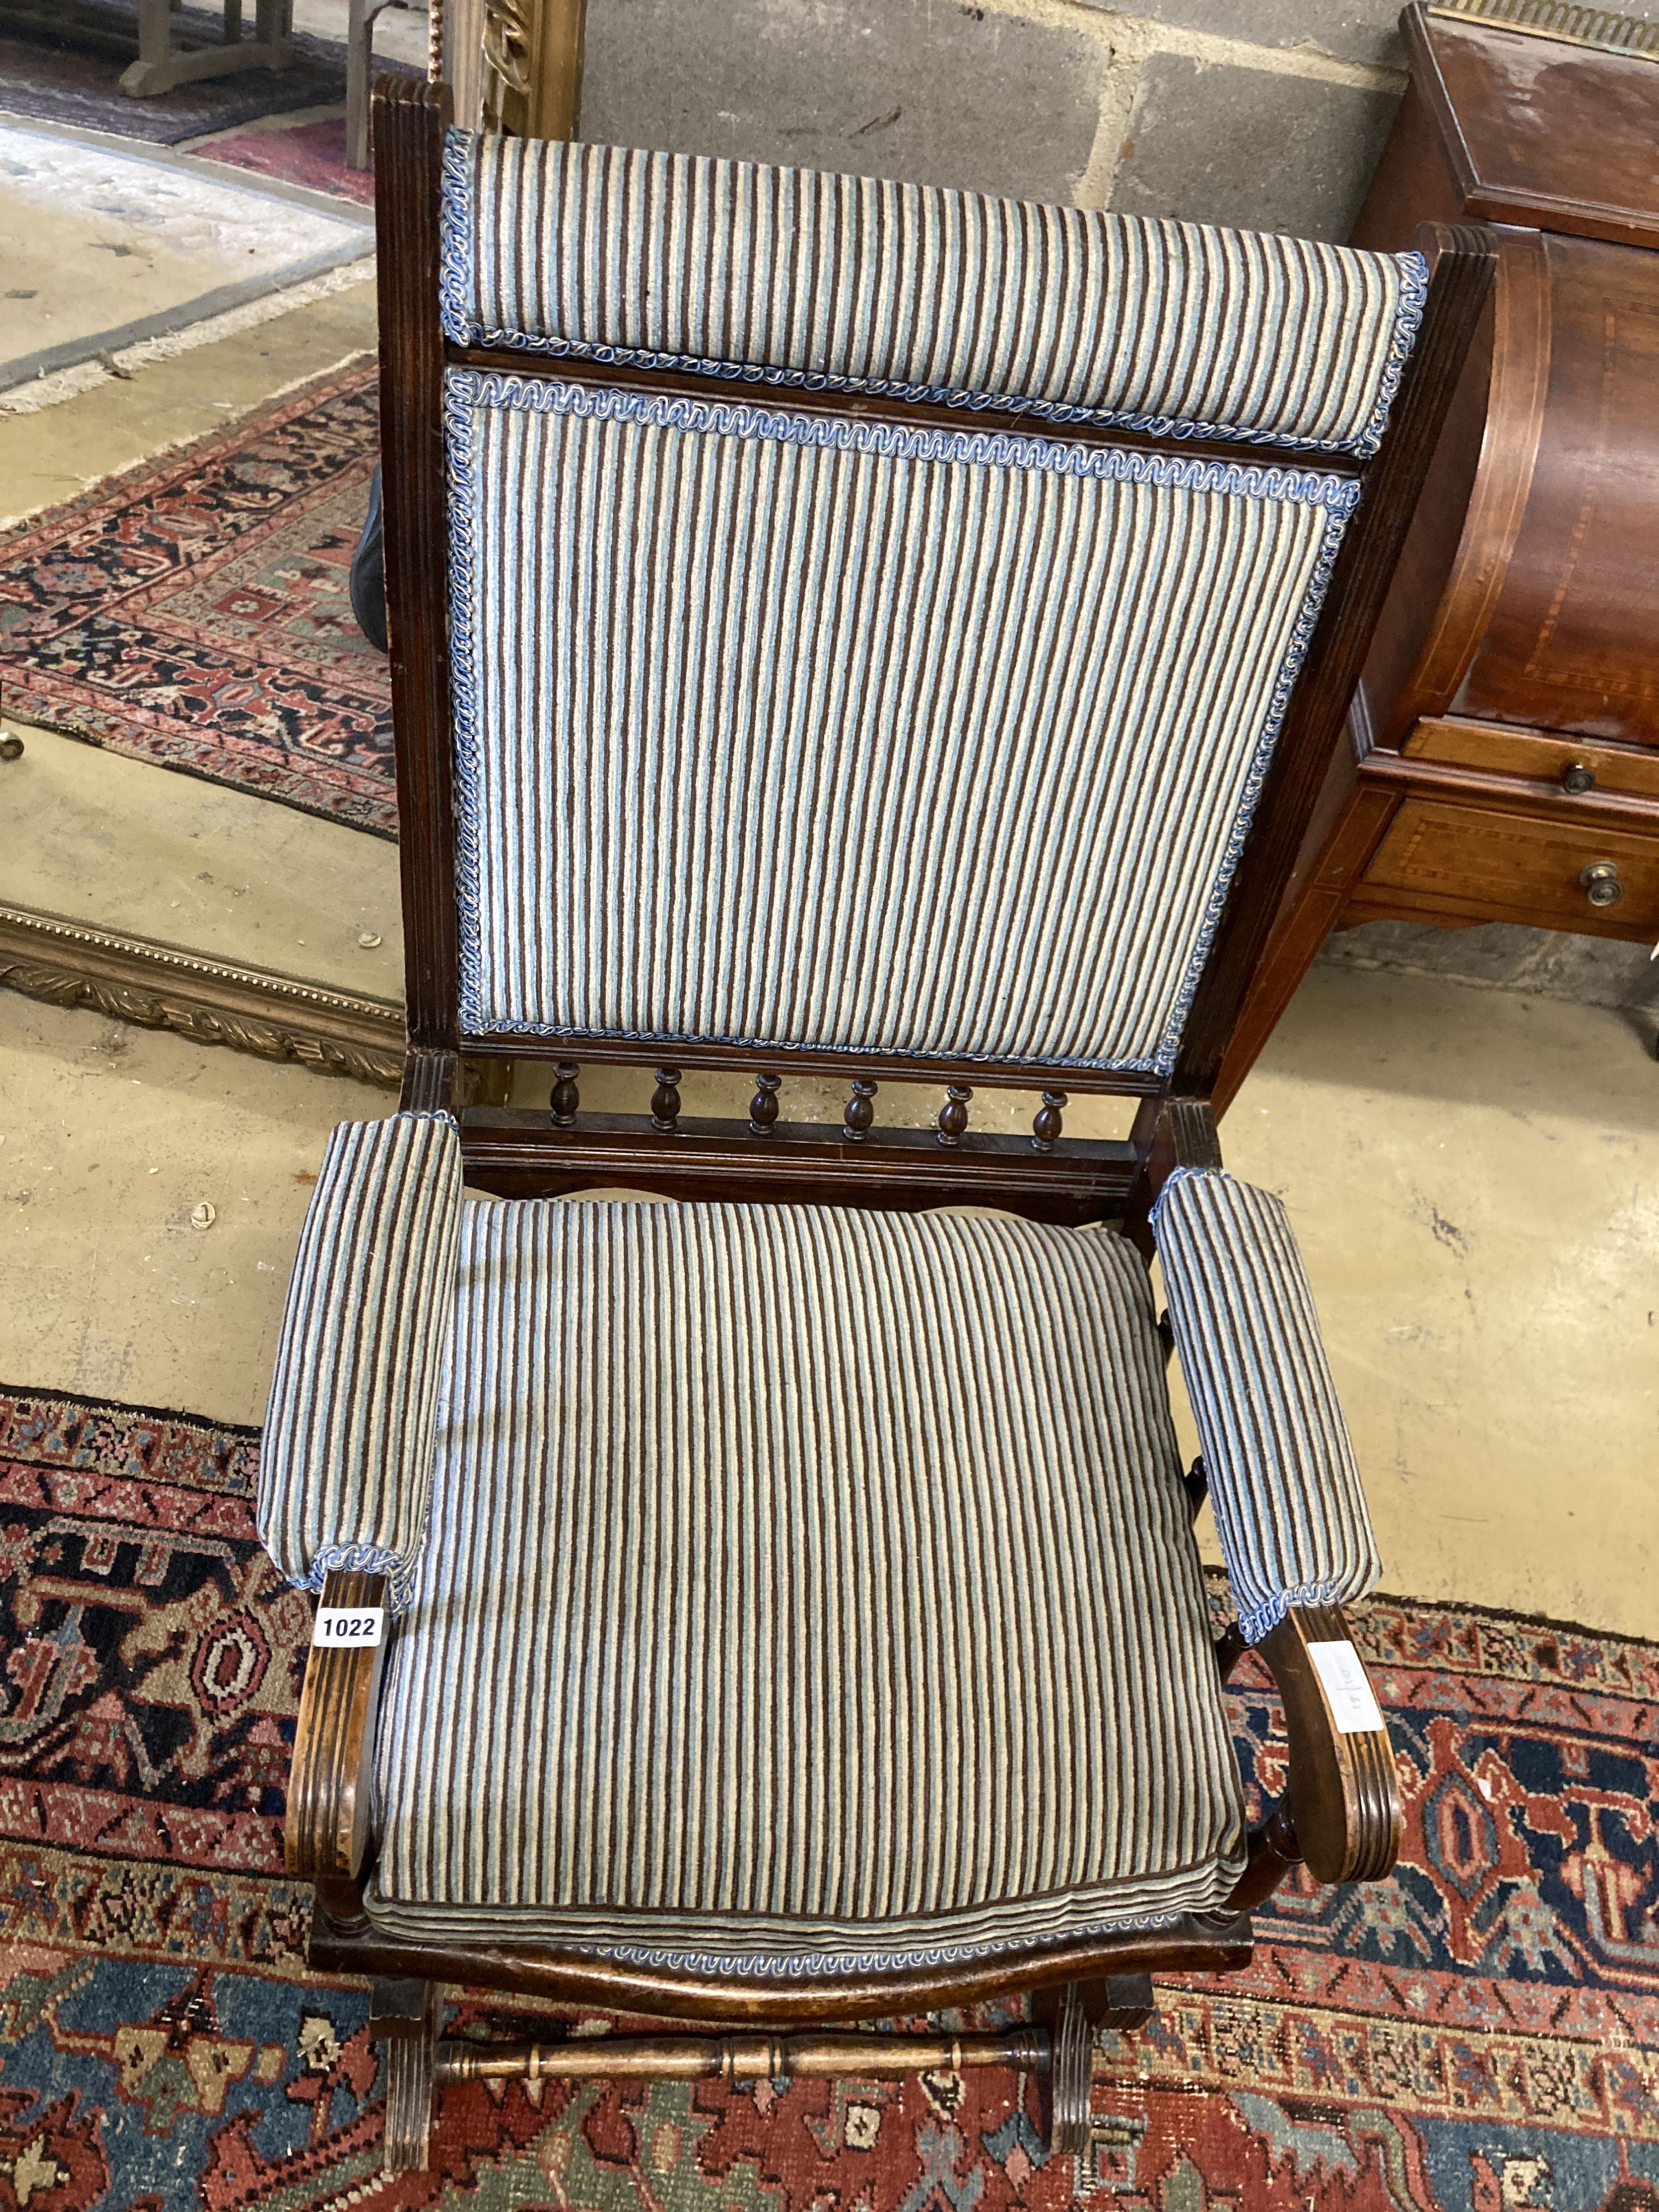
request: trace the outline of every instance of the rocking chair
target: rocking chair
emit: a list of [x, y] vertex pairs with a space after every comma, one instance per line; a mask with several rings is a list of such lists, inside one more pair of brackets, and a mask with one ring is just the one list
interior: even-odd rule
[[[291, 1768], [287, 1864], [315, 1886], [313, 1964], [376, 1977], [392, 2169], [423, 2164], [435, 2085], [483, 2076], [765, 2076], [1000, 2065], [1036, 2076], [1054, 2149], [1085, 2143], [1093, 2032], [1146, 2019], [1154, 1972], [1243, 1966], [1253, 1909], [1298, 1861], [1333, 1884], [1387, 1875], [1401, 1820], [1389, 1741], [1342, 1614], [1379, 1571], [1358, 1477], [1284, 1206], [1223, 1173], [1206, 1097], [1306, 827], [1492, 270], [1485, 234], [1436, 228], [1402, 257], [749, 165], [447, 131], [442, 88], [395, 82], [376, 94], [387, 567], [408, 958], [408, 1071], [398, 1114], [336, 1132], [302, 1231], [265, 1433], [259, 1525], [282, 1571], [320, 1596]], [[440, 2036], [445, 1982], [712, 2026], [713, 2033], [491, 2045]], [[1245, 1644], [1261, 1649], [1284, 1697], [1289, 1795], [1249, 1829], [1220, 1685]], [[834, 2027], [1020, 1996], [1014, 2027], [915, 2039]], [[1213, 1643], [1191, 1524], [1207, 1483], [1240, 1618]], [[683, 1112], [684, 1070], [757, 1071], [747, 1120]], [[548, 1106], [466, 1103], [468, 1069], [547, 1062]], [[583, 1062], [653, 1070], [648, 1109], [584, 1111]], [[1137, 1097], [1128, 1142], [1066, 1135], [1070, 1093]], [[845, 1079], [842, 1127], [789, 1119], [781, 1089], [798, 1074]], [[1041, 1091], [1030, 1136], [975, 1130], [975, 1089]], [[879, 1081], [940, 1085], [936, 1127], [878, 1126]], [[1182, 1477], [1164, 1380], [1172, 1342], [1197, 1413], [1202, 1463]]]

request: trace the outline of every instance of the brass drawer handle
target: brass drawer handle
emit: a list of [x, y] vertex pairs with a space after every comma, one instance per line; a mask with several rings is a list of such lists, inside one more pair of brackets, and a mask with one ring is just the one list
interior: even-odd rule
[[1581, 872], [1578, 880], [1584, 890], [1589, 904], [1599, 908], [1609, 908], [1620, 901], [1624, 890], [1616, 864], [1602, 860], [1588, 865]]
[[1560, 779], [1563, 789], [1569, 794], [1580, 795], [1595, 788], [1596, 781], [1595, 772], [1583, 763], [1571, 763], [1563, 769]]

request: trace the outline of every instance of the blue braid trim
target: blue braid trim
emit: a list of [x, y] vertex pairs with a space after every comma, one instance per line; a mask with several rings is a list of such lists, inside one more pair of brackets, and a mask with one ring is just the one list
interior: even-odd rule
[[372, 1543], [327, 1546], [315, 1554], [304, 1581], [297, 1585], [314, 1594], [320, 1593], [327, 1573], [337, 1571], [372, 1573], [384, 1576], [389, 1583], [387, 1612], [395, 1617], [407, 1609], [412, 1594], [414, 1568], [401, 1554]]
[[[951, 1965], [1024, 1950], [1170, 1927], [1187, 1916], [1180, 1911], [1113, 1918], [1042, 1937], [1036, 1944], [1029, 1936], [1017, 1935], [972, 1944], [930, 1946], [892, 1951], [783, 1953], [708, 1953], [640, 1944], [599, 1945], [559, 1940], [558, 1949], [576, 1955], [657, 1970], [759, 1981], [801, 1981], [829, 1975], [885, 1972]], [[368, 1909], [390, 1933], [404, 1933], [408, 1926], [396, 1903], [369, 1897]], [[501, 1923], [501, 1935], [486, 1940], [512, 1941], [516, 1928], [522, 1941], [522, 1914], [506, 1909], [488, 1917]], [[422, 1911], [422, 1926], [431, 1926], [428, 1907]], [[1191, 1909], [1219, 1911], [1219, 1906]]]
[[[1253, 811], [1328, 581], [1343, 527], [1360, 494], [1354, 481], [1320, 472], [1063, 444], [1015, 434], [904, 428], [786, 413], [764, 407], [611, 391], [465, 370], [446, 372], [444, 406], [450, 501], [450, 646], [457, 787], [457, 893], [462, 925], [459, 1014], [465, 1030], [558, 1037], [570, 1029], [520, 1019], [487, 1020], [483, 1010], [480, 860], [476, 811], [469, 803], [482, 778], [472, 613], [477, 559], [475, 416], [491, 406], [735, 437], [769, 438], [804, 446], [894, 458], [1026, 468], [1079, 477], [1304, 503], [1326, 511], [1322, 549], [1279, 676], [1187, 973], [1156, 1054], [1133, 1059], [1070, 1058], [1045, 1064], [1085, 1072], [1169, 1074], [1173, 1068], [1182, 1033], [1249, 828]], [[723, 1039], [725, 1042], [782, 1054], [823, 1048], [777, 1039]], [[997, 1064], [1006, 1054], [936, 1054], [939, 1060]], [[872, 1047], [834, 1048], [852, 1060]], [[638, 1034], [639, 1042], [675, 1042]]]
[[471, 319], [469, 293], [472, 273], [472, 242], [475, 237], [473, 137], [452, 128], [446, 132], [442, 160], [440, 214], [439, 293], [441, 323], [445, 333], [459, 343], [457, 333], [467, 326]]
[[1346, 515], [1358, 502], [1360, 486], [1352, 478], [1315, 471], [1054, 442], [1007, 431], [973, 432], [890, 425], [784, 412], [769, 407], [605, 389], [477, 371], [450, 370], [446, 375], [447, 396], [464, 409], [494, 408], [600, 421], [635, 422], [645, 426], [733, 438], [750, 438], [885, 458], [1024, 468], [1073, 477], [1312, 503]]
[[517, 350], [541, 356], [701, 375], [716, 379], [943, 405], [966, 411], [994, 410], [1031, 415], [1047, 422], [1120, 429], [1182, 441], [1221, 441], [1275, 447], [1288, 452], [1367, 457], [1376, 449], [1375, 441], [1302, 439], [1225, 423], [1218, 424], [1000, 393], [988, 393], [947, 386], [923, 386], [895, 380], [773, 368], [550, 337], [537, 337], [473, 324], [453, 329], [446, 317], [445, 335], [459, 346]]
[[1173, 1073], [1184, 1030], [1227, 901], [1283, 724], [1328, 590], [1352, 501], [1345, 507], [1328, 512], [1322, 549], [1285, 653], [1189, 960], [1187, 974], [1175, 999], [1152, 1064], [1156, 1073], [1166, 1077]]
[[1334, 1582], [1328, 1580], [1297, 1585], [1287, 1591], [1275, 1592], [1249, 1607], [1240, 1607], [1239, 1628], [1247, 1643], [1255, 1644], [1284, 1620], [1291, 1607], [1324, 1607], [1345, 1602], [1344, 1593]]
[[482, 1028], [481, 864], [476, 808], [470, 803], [482, 780], [472, 619], [477, 558], [476, 531], [475, 388], [481, 380], [470, 373], [447, 372], [444, 382], [443, 410], [449, 497], [450, 672], [455, 785], [456, 893], [459, 922], [459, 1017], [463, 1030]]
[[[940, 1946], [894, 1952], [720, 1954], [635, 1946], [572, 1946], [582, 1954], [645, 1967], [706, 1975], [727, 1975], [744, 1979], [793, 1979], [831, 1974], [872, 1973], [945, 1966], [1032, 1947], [1028, 1937], [1012, 1936], [971, 1945]], [[1111, 1920], [1071, 1930], [1050, 1939], [1054, 1942], [1069, 1942], [1115, 1934], [1144, 1931], [1173, 1924], [1182, 1915], [1166, 1914]]]
[[1364, 430], [1351, 447], [1357, 458], [1367, 459], [1377, 453], [1406, 364], [1414, 347], [1426, 301], [1429, 282], [1428, 264], [1424, 256], [1413, 251], [1393, 256], [1401, 272], [1401, 288], [1389, 352], [1372, 415]]

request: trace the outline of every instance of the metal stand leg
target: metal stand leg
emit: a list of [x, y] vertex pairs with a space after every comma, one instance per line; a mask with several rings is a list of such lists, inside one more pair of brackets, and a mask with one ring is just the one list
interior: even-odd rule
[[436, 2045], [441, 2006], [437, 1985], [428, 1982], [375, 1980], [371, 1998], [370, 2033], [382, 2046], [382, 2075], [386, 2089], [384, 2171], [388, 2174], [427, 2169], [434, 2093]]

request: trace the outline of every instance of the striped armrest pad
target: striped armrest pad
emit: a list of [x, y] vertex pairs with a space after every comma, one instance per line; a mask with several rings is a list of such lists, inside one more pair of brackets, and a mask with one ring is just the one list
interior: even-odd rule
[[258, 1498], [258, 1534], [279, 1569], [292, 1583], [316, 1590], [331, 1569], [386, 1574], [393, 1610], [402, 1610], [426, 1530], [440, 1382], [454, 1301], [462, 1207], [459, 1137], [449, 1117], [399, 1114], [380, 1122], [342, 1124], [333, 1132], [304, 1225], [289, 1296], [264, 1437]]
[[441, 307], [452, 340], [789, 384], [892, 393], [967, 406], [1014, 405], [1054, 420], [1089, 419], [1180, 435], [1209, 433], [1364, 455], [1375, 451], [1419, 321], [1428, 278], [1424, 259], [1158, 219], [1006, 200], [948, 189], [681, 155], [451, 131], [445, 161]]
[[1253, 1642], [1266, 1634], [1293, 1604], [1343, 1603], [1362, 1596], [1376, 1584], [1380, 1563], [1351, 1440], [1340, 1407], [1307, 1279], [1284, 1205], [1272, 1194], [1216, 1171], [1176, 1170], [1165, 1185], [1152, 1219], [1171, 1322], [1197, 1424], [1214, 1516], [1245, 1636]]

